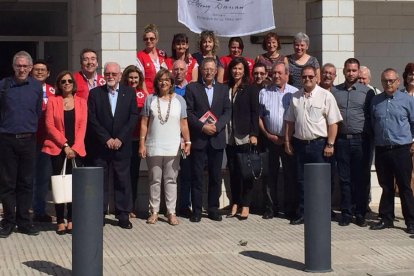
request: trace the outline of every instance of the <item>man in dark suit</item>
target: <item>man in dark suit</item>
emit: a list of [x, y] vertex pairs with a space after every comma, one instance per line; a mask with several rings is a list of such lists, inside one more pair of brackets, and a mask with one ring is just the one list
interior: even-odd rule
[[[219, 199], [221, 192], [221, 169], [224, 149], [226, 144], [225, 137], [225, 125], [229, 122], [231, 114], [231, 107], [229, 98], [228, 87], [215, 82], [214, 78], [217, 72], [217, 66], [213, 58], [205, 58], [201, 65], [202, 83], [195, 82], [187, 85], [185, 96], [187, 104], [187, 111], [190, 134], [192, 140], [191, 167], [192, 174], [191, 179], [192, 213], [189, 221], [198, 223], [201, 219], [202, 205], [203, 175], [205, 164], [205, 158], [207, 158], [208, 172], [209, 176], [208, 189], [208, 217], [213, 220], [221, 222], [222, 218], [218, 212], [219, 204]], [[204, 122], [199, 119], [208, 112], [211, 112], [215, 118]]]
[[106, 85], [95, 88], [90, 91], [88, 102], [88, 131], [89, 139], [94, 141], [87, 149], [88, 154], [91, 155], [92, 165], [104, 168], [104, 215], [107, 208], [109, 199], [109, 175], [113, 177], [115, 196], [115, 204], [116, 216], [119, 221], [118, 225], [125, 229], [131, 229], [132, 225], [129, 220], [129, 214], [132, 210], [133, 206], [131, 193], [130, 174], [131, 140], [132, 132], [138, 121], [138, 112], [135, 101], [135, 94], [132, 88], [119, 84], [121, 77], [121, 70], [119, 64], [112, 62], [107, 62], [104, 68], [104, 77], [106, 81]]

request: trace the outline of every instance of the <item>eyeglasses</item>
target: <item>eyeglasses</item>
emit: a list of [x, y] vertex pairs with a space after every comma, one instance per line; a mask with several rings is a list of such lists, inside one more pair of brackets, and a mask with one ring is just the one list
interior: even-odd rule
[[316, 77], [313, 75], [303, 75], [301, 78], [304, 80], [308, 79], [311, 80], [312, 80]]
[[60, 82], [61, 85], [63, 85], [67, 83], [72, 84], [73, 82], [73, 80], [71, 79], [61, 79]]
[[114, 77], [118, 76], [119, 73], [111, 72], [106, 72], [105, 71], [104, 76], [108, 77], [113, 76]]
[[257, 76], [258, 75], [263, 76], [267, 73], [263, 72], [254, 72], [253, 75]]
[[391, 84], [391, 85], [395, 83], [398, 79], [385, 79], [381, 80], [382, 83], [387, 84]]
[[15, 68], [20, 69], [27, 69], [32, 65], [14, 65]]
[[155, 41], [156, 38], [154, 37], [146, 37], [142, 39], [145, 41], [151, 41], [151, 42]]

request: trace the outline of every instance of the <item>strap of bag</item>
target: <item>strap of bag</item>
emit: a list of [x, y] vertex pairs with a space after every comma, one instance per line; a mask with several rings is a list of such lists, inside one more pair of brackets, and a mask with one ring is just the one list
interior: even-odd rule
[[[61, 175], [66, 175], [66, 170], [67, 158], [66, 156], [63, 164], [63, 167], [61, 173]], [[72, 168], [77, 168], [77, 166], [76, 162], [74, 158], [71, 159], [72, 164]]]
[[262, 176], [263, 170], [263, 163], [261, 158], [259, 158], [260, 162], [260, 170], [259, 175], [256, 175], [252, 165], [251, 163], [251, 159], [250, 157], [252, 153], [255, 154], [259, 154], [257, 147], [257, 146], [250, 144], [250, 147], [249, 152], [247, 156], [247, 164], [250, 168], [253, 176], [255, 180], [257, 180]]

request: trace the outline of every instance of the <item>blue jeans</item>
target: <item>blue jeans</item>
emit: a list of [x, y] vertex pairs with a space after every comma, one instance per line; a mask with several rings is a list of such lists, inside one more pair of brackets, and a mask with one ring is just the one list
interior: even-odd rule
[[341, 207], [342, 215], [352, 217], [352, 209], [355, 204], [355, 215], [362, 216], [364, 217], [366, 213], [369, 195], [370, 186], [369, 179], [370, 170], [369, 166], [370, 156], [370, 146], [369, 139], [359, 135], [347, 138], [343, 135], [338, 135], [335, 147], [335, 155], [337, 160], [341, 194]]
[[326, 143], [326, 138], [320, 138], [307, 142], [294, 138], [293, 141], [294, 152], [296, 163], [297, 175], [299, 194], [299, 216], [303, 216], [304, 212], [304, 165], [307, 163], [328, 163], [329, 159], [324, 157], [323, 153]]
[[46, 197], [48, 193], [49, 187], [49, 183], [51, 178], [52, 172], [51, 158], [48, 154], [41, 152], [41, 145], [37, 145], [36, 152], [36, 160], [33, 185], [33, 198], [32, 207], [35, 215], [46, 215]]

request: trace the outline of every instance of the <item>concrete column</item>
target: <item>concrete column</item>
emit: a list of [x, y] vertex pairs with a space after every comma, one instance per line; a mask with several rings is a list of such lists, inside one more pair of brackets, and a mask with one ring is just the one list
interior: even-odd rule
[[108, 61], [114, 61], [119, 62], [122, 68], [135, 63], [136, 59], [136, 51], [137, 47], [136, 42], [136, 13], [137, 9], [135, 0], [106, 0], [104, 1], [100, 1], [99, 8], [97, 15], [97, 20], [100, 24], [100, 28], [96, 29], [96, 35], [101, 46], [101, 61], [102, 65]]
[[338, 69], [336, 83], [340, 83], [344, 81], [342, 72], [343, 64], [346, 59], [354, 56], [354, 0], [320, 0], [315, 2], [310, 2], [306, 4], [306, 31], [310, 38], [311, 45], [310, 50], [310, 54], [316, 56], [321, 64], [328, 62], [333, 63]]

